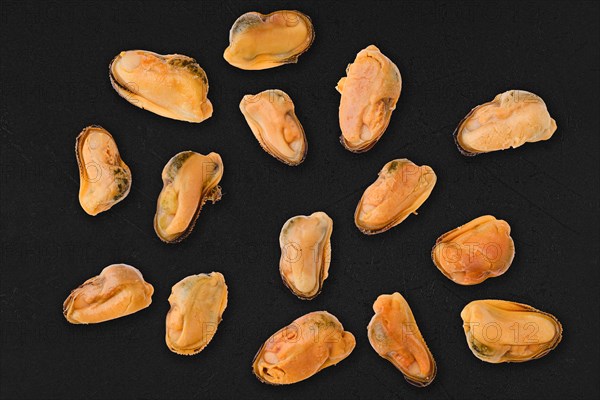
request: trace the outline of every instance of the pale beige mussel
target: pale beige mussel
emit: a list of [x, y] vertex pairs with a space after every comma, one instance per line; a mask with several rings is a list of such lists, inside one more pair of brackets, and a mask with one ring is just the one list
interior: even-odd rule
[[336, 317], [325, 311], [317, 311], [305, 315], [297, 319], [271, 336], [261, 347], [255, 357], [252, 366], [255, 376], [264, 383], [275, 385], [293, 384], [306, 379], [327, 367], [335, 365], [347, 357], [353, 350], [356, 344], [355, 337], [349, 332], [344, 330], [343, 326]]
[[281, 90], [271, 89], [255, 95], [245, 95], [240, 103], [240, 109], [253, 133], [263, 150], [278, 160], [290, 166], [296, 166], [303, 162], [307, 152], [307, 142], [304, 130], [295, 113], [294, 104], [289, 96]]
[[154, 290], [152, 285], [146, 282], [138, 269], [126, 264], [113, 264], [103, 269], [99, 275], [87, 280], [80, 286], [72, 291], [63, 304], [63, 313], [68, 322], [75, 324], [89, 324], [102, 322], [122, 317], [136, 312], [148, 307], [151, 303]]
[[374, 303], [372, 308], [375, 312], [367, 328], [369, 341], [374, 350], [382, 357], [392, 363], [404, 376], [407, 381], [415, 386], [422, 387], [429, 385], [436, 376], [437, 369], [435, 361], [418, 327], [410, 307], [402, 295], [396, 292], [388, 295], [380, 295]]
[[209, 86], [206, 73], [193, 58], [178, 54], [162, 55], [142, 50], [131, 50], [122, 52], [113, 59], [109, 66], [109, 75], [111, 83], [116, 92], [133, 105], [167, 118], [196, 123], [204, 121], [212, 115], [213, 107], [210, 101], [207, 97]]
[[210, 342], [216, 333], [218, 326], [222, 319], [223, 313], [227, 306], [228, 293], [224, 277], [221, 273], [211, 271], [211, 273], [188, 276], [173, 286], [168, 300], [171, 306], [166, 318], [166, 330], [165, 341], [170, 350], [181, 355], [193, 355], [202, 351]]
[[496, 96], [492, 101], [476, 107], [470, 111], [460, 123], [454, 132], [455, 143], [462, 154], [468, 156], [473, 156], [478, 154], [518, 147], [526, 143], [536, 142], [550, 139], [557, 128], [556, 122], [551, 117], [543, 100], [535, 94], [521, 90], [510, 90]]
[[289, 219], [282, 228], [279, 239], [281, 254], [279, 269], [283, 282], [298, 298], [305, 300], [310, 300], [314, 298], [321, 292], [324, 280], [327, 279], [331, 256], [331, 245], [330, 240], [333, 229], [333, 221], [325, 212], [316, 212], [308, 216], [299, 215]]
[[234, 23], [229, 34], [229, 45], [223, 55], [226, 61], [233, 66], [246, 70], [261, 70], [297, 62], [299, 56], [308, 50], [313, 43], [315, 35], [313, 25], [310, 18], [306, 15], [298, 11], [288, 10], [279, 10], [266, 15], [256, 12], [248, 12], [239, 17]]
[[379, 173], [377, 180], [366, 189], [357, 206], [354, 217], [356, 226], [364, 233], [369, 235], [381, 233], [399, 224], [412, 213], [416, 214], [416, 210], [424, 203], [431, 193], [435, 185], [437, 178], [435, 173], [430, 166], [419, 166], [407, 159], [397, 159], [386, 163]]
[[94, 216], [109, 209], [117, 203], [121, 201], [129, 194], [132, 181], [132, 175], [130, 169], [121, 158], [116, 142], [110, 133], [100, 126], [93, 125], [85, 128], [76, 138], [75, 150], [80, 179], [79, 202], [84, 211], [88, 214]]
[[497, 219], [489, 214], [477, 218], [440, 236], [432, 250], [431, 256], [434, 264], [447, 278], [461, 285], [472, 285], [480, 283], [489, 278], [502, 275], [509, 269], [515, 254], [514, 242], [510, 235], [511, 230], [510, 226], [506, 221]]
[[163, 188], [159, 194], [154, 222], [154, 228], [159, 238], [166, 243], [176, 243], [186, 238], [192, 231], [203, 205], [210, 200], [213, 204], [221, 199], [221, 189], [219, 183], [223, 174], [224, 168], [220, 155], [212, 152], [206, 156], [192, 151], [183, 151], [171, 158], [162, 171]]
[[514, 362], [523, 362], [532, 360], [542, 357], [555, 348], [562, 339], [562, 326], [558, 319], [552, 315], [534, 308], [528, 305], [510, 301], [498, 300], [476, 300], [466, 305], [462, 311], [461, 316], [468, 346], [476, 357], [483, 361], [491, 363]]
[[339, 120], [341, 131], [340, 141], [347, 150], [358, 153], [367, 151], [373, 147], [382, 136], [387, 128], [393, 111], [400, 96], [402, 85], [401, 75], [396, 65], [388, 58], [373, 44], [358, 53], [353, 63], [348, 65], [346, 72], [347, 76], [340, 79], [336, 88], [341, 95], [339, 110]]

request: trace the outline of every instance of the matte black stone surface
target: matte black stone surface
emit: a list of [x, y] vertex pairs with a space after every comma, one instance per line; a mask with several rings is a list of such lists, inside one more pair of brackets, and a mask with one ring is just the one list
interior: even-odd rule
[[[599, 240], [598, 5], [593, 3], [475, 3], [463, 4], [419, 2], [210, 2], [206, 1], [142, 2], [37, 2], [3, 1], [1, 8], [1, 263], [0, 292], [1, 368], [0, 395], [4, 398], [248, 398], [291, 399], [492, 398], [531, 399], [599, 398], [599, 350], [598, 246]], [[162, 53], [180, 53], [196, 58], [208, 75], [214, 116], [199, 125], [170, 120], [132, 106], [117, 95], [109, 83], [107, 66], [114, 56], [125, 49], [144, 49]], [[546, 357], [529, 363], [493, 365], [481, 362], [468, 351], [459, 313], [471, 299], [497, 298], [523, 302], [558, 316], [565, 329], [563, 342]], [[299, 316], [314, 310], [329, 310], [357, 337], [357, 348], [346, 360], [297, 385], [270, 388], [253, 377], [250, 366], [256, 351], [270, 335]], [[386, 134], [372, 150], [359, 156], [343, 149], [339, 142], [337, 82], [358, 51], [374, 43], [399, 66], [403, 79], [403, 91]], [[552, 140], [471, 158], [463, 157], [454, 146], [452, 130], [471, 108], [508, 89], [526, 89], [543, 97], [559, 127]], [[183, 150], [221, 153], [225, 167], [222, 201], [204, 208], [193, 233], [179, 245], [167, 245], [159, 241], [152, 228], [161, 170], [170, 157]], [[517, 256], [507, 274], [473, 287], [461, 287], [446, 279], [431, 262], [430, 251], [438, 235], [488, 212], [511, 223]], [[302, 10], [313, 19], [317, 40], [296, 64], [263, 71], [242, 71], [231, 66], [222, 58], [231, 25], [245, 11], [267, 12], [288, 8]], [[215, 270], [224, 273], [229, 289], [229, 304], [214, 341], [198, 356], [184, 357], [170, 353], [164, 342], [164, 323], [171, 286], [187, 275]], [[359, 198], [386, 162], [400, 157], [433, 167], [439, 180], [430, 198], [415, 214], [390, 231], [369, 238], [355, 228], [352, 217]], [[436, 380], [424, 390], [410, 386], [396, 369], [372, 350], [365, 333], [377, 295], [400, 291], [410, 304], [439, 368]], [[299, 301], [282, 283], [278, 270], [280, 229], [289, 216], [325, 210], [334, 220], [332, 265], [322, 293], [312, 302]], [[109, 264], [122, 262], [136, 266], [156, 289], [149, 309], [122, 319], [91, 326], [70, 326], [62, 316], [62, 303], [71, 290]], [[79, 181], [74, 146], [76, 135], [89, 124], [100, 124], [111, 132], [133, 174], [132, 191], [124, 201], [96, 217], [87, 216], [78, 204]], [[243, 95], [270, 88], [280, 88], [292, 97], [309, 142], [307, 159], [300, 167], [287, 167], [262, 151], [237, 107]]]

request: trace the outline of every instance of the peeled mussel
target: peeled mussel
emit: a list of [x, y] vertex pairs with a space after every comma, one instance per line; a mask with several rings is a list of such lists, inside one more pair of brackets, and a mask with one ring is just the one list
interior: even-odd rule
[[147, 307], [151, 304], [151, 298], [154, 291], [153, 286], [145, 281], [140, 271], [133, 267], [125, 264], [113, 264], [103, 269], [99, 275], [89, 279], [70, 293], [63, 305], [63, 313], [68, 322], [75, 324], [86, 324], [102, 322], [118, 318], [134, 313]]
[[75, 150], [79, 171], [80, 179], [79, 202], [85, 212], [93, 216], [109, 209], [127, 196], [131, 188], [132, 176], [129, 168], [121, 158], [115, 141], [110, 133], [100, 126], [93, 125], [85, 128], [78, 136], [76, 140]]
[[373, 348], [379, 355], [392, 363], [395, 367], [401, 371], [407, 381], [413, 385], [421, 387], [429, 385], [435, 377], [437, 370], [435, 361], [420, 332], [411, 310], [407, 302], [398, 292], [390, 295], [380, 295], [373, 305], [375, 313], [368, 326], [368, 338]]
[[341, 96], [339, 111], [339, 121], [342, 134], [340, 138], [341, 143], [347, 150], [358, 153], [371, 149], [382, 136], [388, 126], [392, 112], [395, 108], [401, 92], [402, 82], [400, 72], [394, 63], [384, 55], [380, 51], [376, 46], [371, 45], [357, 53], [355, 61], [346, 68], [347, 76], [340, 79], [336, 88], [340, 92]]
[[496, 277], [505, 273], [510, 266], [515, 254], [514, 243], [510, 235], [511, 228], [506, 221], [497, 219], [489, 214], [477, 218], [445, 234], [438, 238], [431, 254], [434, 264], [448, 278], [461, 285], [472, 285], [480, 283], [491, 277]]
[[174, 285], [168, 300], [171, 307], [166, 317], [166, 343], [170, 350], [181, 355], [194, 355], [203, 350], [213, 338], [222, 319], [222, 315], [227, 305], [227, 288], [223, 275], [217, 272], [202, 274], [189, 276]]
[[281, 250], [280, 273], [284, 283], [298, 298], [305, 300], [310, 300], [314, 298], [320, 293], [324, 281], [328, 276], [331, 254], [331, 247], [330, 240], [333, 228], [333, 221], [325, 212], [316, 212], [308, 216], [296, 216], [289, 219], [282, 228], [279, 240]]
[[378, 174], [378, 179], [366, 189], [355, 211], [355, 224], [363, 233], [371, 235], [383, 232], [397, 225], [414, 212], [426, 201], [434, 187], [437, 179], [433, 170], [428, 166], [419, 166], [406, 159], [397, 159], [387, 163]]
[[491, 363], [512, 362], [524, 362], [542, 357], [555, 348], [562, 339], [562, 324], [552, 315], [536, 309], [528, 305], [504, 300], [478, 300], [467, 304], [461, 312], [461, 316], [468, 346], [476, 357], [483, 361]]
[[519, 90], [511, 90], [497, 95], [492, 101], [474, 108], [467, 115], [460, 123], [454, 132], [454, 138], [460, 152], [464, 155], [470, 156], [493, 151], [519, 147], [527, 142], [535, 142], [549, 139], [557, 129], [555, 120], [551, 118], [544, 102], [540, 97], [530, 92]]
[[273, 157], [286, 164], [293, 166], [299, 165], [304, 160], [307, 150], [307, 142], [303, 128], [295, 114], [293, 101], [284, 91], [274, 89], [264, 91], [256, 95], [245, 95], [240, 103], [240, 109], [252, 131], [262, 148]]
[[154, 228], [160, 239], [168, 243], [174, 243], [183, 240], [192, 230], [203, 205], [208, 199], [214, 203], [221, 199], [221, 189], [218, 185], [223, 174], [224, 167], [220, 155], [213, 152], [207, 155], [203, 155], [192, 151], [184, 151], [171, 158], [162, 171], [163, 188], [158, 198], [157, 209], [154, 220]]
[[271, 68], [290, 63], [296, 63], [300, 55], [309, 49], [315, 37], [314, 28], [309, 17], [299, 11], [283, 10], [264, 15], [257, 12], [248, 12], [239, 17], [234, 23], [230, 31], [229, 38], [230, 43], [223, 55], [228, 63], [238, 68], [246, 70], [261, 70]]
[[259, 380], [265, 383], [275, 385], [291, 384], [307, 379], [323, 369], [336, 364], [346, 358], [353, 350], [356, 344], [355, 337], [349, 332], [344, 330], [342, 325], [336, 317], [324, 310], [307, 314], [297, 319], [271, 336], [260, 348], [253, 361], [253, 372]]
[[162, 55], [142, 50], [131, 50], [122, 52], [113, 59], [109, 66], [109, 75], [112, 86], [120, 95], [133, 105], [150, 111], [163, 117], [190, 122], [201, 122], [212, 116], [213, 108], [207, 97], [209, 87], [207, 77], [204, 71], [193, 58], [178, 54]]

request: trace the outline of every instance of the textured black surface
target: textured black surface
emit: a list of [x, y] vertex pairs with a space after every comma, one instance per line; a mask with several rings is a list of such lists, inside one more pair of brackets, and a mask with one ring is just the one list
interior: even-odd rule
[[[593, 398], [599, 397], [598, 219], [598, 85], [598, 4], [589, 3], [490, 3], [366, 2], [361, 4], [334, 2], [174, 2], [34, 3], [2, 1], [1, 210], [1, 397], [6, 398], [42, 397], [59, 398], [345, 398]], [[126, 103], [110, 86], [106, 65], [120, 50], [138, 48], [194, 56], [207, 73], [215, 115], [199, 125], [165, 119]], [[542, 359], [528, 363], [495, 365], [480, 362], [468, 350], [458, 315], [467, 301], [495, 297], [526, 303], [556, 315], [564, 324], [564, 339], [557, 349]], [[348, 359], [301, 383], [286, 387], [268, 387], [252, 377], [250, 365], [257, 348], [275, 331], [304, 313], [328, 309], [357, 337], [357, 347]], [[386, 134], [372, 150], [359, 156], [346, 151], [339, 143], [337, 82], [358, 51], [374, 43], [398, 65], [404, 79], [402, 94]], [[540, 94], [559, 126], [552, 140], [473, 158], [461, 157], [450, 136], [457, 122], [473, 107], [513, 87]], [[193, 234], [179, 245], [162, 244], [151, 228], [163, 165], [174, 153], [187, 150], [220, 152], [224, 161], [223, 200], [204, 209]], [[437, 236], [479, 215], [490, 213], [511, 223], [517, 250], [514, 264], [505, 275], [471, 288], [458, 286], [441, 275], [430, 260], [429, 252]], [[245, 11], [269, 12], [294, 7], [311, 16], [316, 28], [316, 42], [297, 64], [264, 71], [242, 71], [228, 65], [222, 57], [233, 21]], [[214, 340], [199, 356], [183, 357], [171, 353], [164, 344], [164, 321], [171, 286], [186, 275], [215, 270], [224, 273], [229, 287], [229, 305]], [[438, 184], [420, 212], [389, 232], [368, 238], [353, 225], [353, 212], [361, 194], [388, 160], [404, 157], [435, 168]], [[398, 371], [372, 351], [365, 333], [376, 296], [395, 291], [404, 294], [438, 363], [438, 376], [431, 386], [421, 390], [408, 385]], [[323, 209], [334, 219], [332, 266], [322, 294], [311, 302], [301, 302], [284, 287], [278, 273], [278, 234], [286, 218]], [[69, 291], [111, 263], [126, 262], [139, 268], [155, 288], [152, 307], [126, 318], [92, 326], [73, 326], [64, 321], [61, 306]], [[97, 217], [88, 217], [78, 204], [78, 173], [74, 155], [75, 136], [89, 124], [101, 124], [113, 134], [133, 174], [133, 188], [126, 200]], [[237, 107], [242, 95], [279, 87], [293, 98], [310, 145], [306, 162], [292, 169], [262, 152]]]

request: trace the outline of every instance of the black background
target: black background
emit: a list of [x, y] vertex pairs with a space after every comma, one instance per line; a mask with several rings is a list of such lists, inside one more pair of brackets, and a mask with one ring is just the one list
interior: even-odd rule
[[[1, 208], [2, 240], [1, 294], [1, 397], [243, 398], [597, 398], [599, 394], [598, 201], [598, 59], [598, 6], [591, 3], [471, 3], [465, 4], [414, 2], [173, 2], [2, 2]], [[111, 89], [106, 66], [122, 50], [139, 48], [166, 54], [175, 52], [195, 57], [208, 75], [214, 115], [200, 125], [170, 120], [131, 106]], [[459, 312], [470, 300], [494, 297], [522, 302], [555, 314], [564, 325], [564, 339], [558, 348], [542, 359], [522, 364], [487, 364], [473, 357], [466, 344]], [[357, 337], [357, 348], [346, 360], [299, 384], [272, 388], [255, 380], [250, 367], [255, 351], [273, 333], [304, 313], [328, 309]], [[374, 43], [399, 66], [403, 79], [402, 94], [386, 134], [370, 152], [356, 156], [339, 145], [337, 82], [359, 50]], [[508, 89], [525, 89], [542, 96], [559, 127], [551, 140], [467, 159], [456, 150], [451, 135], [456, 124], [471, 108]], [[162, 168], [172, 155], [185, 149], [221, 153], [225, 167], [222, 201], [205, 207], [191, 236], [176, 246], [161, 243], [151, 228]], [[473, 287], [462, 287], [441, 276], [428, 255], [437, 236], [485, 213], [509, 221], [518, 252], [507, 274]], [[312, 17], [317, 40], [297, 64], [261, 71], [243, 71], [230, 66], [222, 57], [233, 21], [246, 11], [266, 12], [297, 8]], [[230, 302], [216, 336], [203, 353], [189, 358], [170, 353], [164, 342], [164, 320], [171, 286], [187, 275], [216, 270], [225, 274]], [[405, 157], [434, 168], [439, 182], [419, 213], [386, 233], [368, 238], [355, 228], [352, 216], [359, 197], [388, 160]], [[428, 387], [420, 390], [407, 384], [400, 373], [371, 349], [365, 333], [377, 295], [396, 291], [404, 294], [438, 363], [438, 378]], [[278, 234], [288, 217], [324, 210], [334, 219], [332, 266], [322, 294], [311, 302], [300, 301], [284, 287], [278, 273]], [[156, 290], [150, 308], [122, 319], [90, 326], [69, 325], [62, 316], [62, 303], [71, 290], [108, 265], [121, 262], [137, 266]], [[79, 178], [74, 153], [75, 136], [89, 124], [100, 124], [112, 133], [134, 176], [131, 194], [121, 203], [94, 218], [86, 215], [78, 203]], [[287, 167], [262, 151], [237, 108], [242, 95], [270, 88], [280, 88], [292, 97], [309, 142], [308, 158], [298, 167]]]

